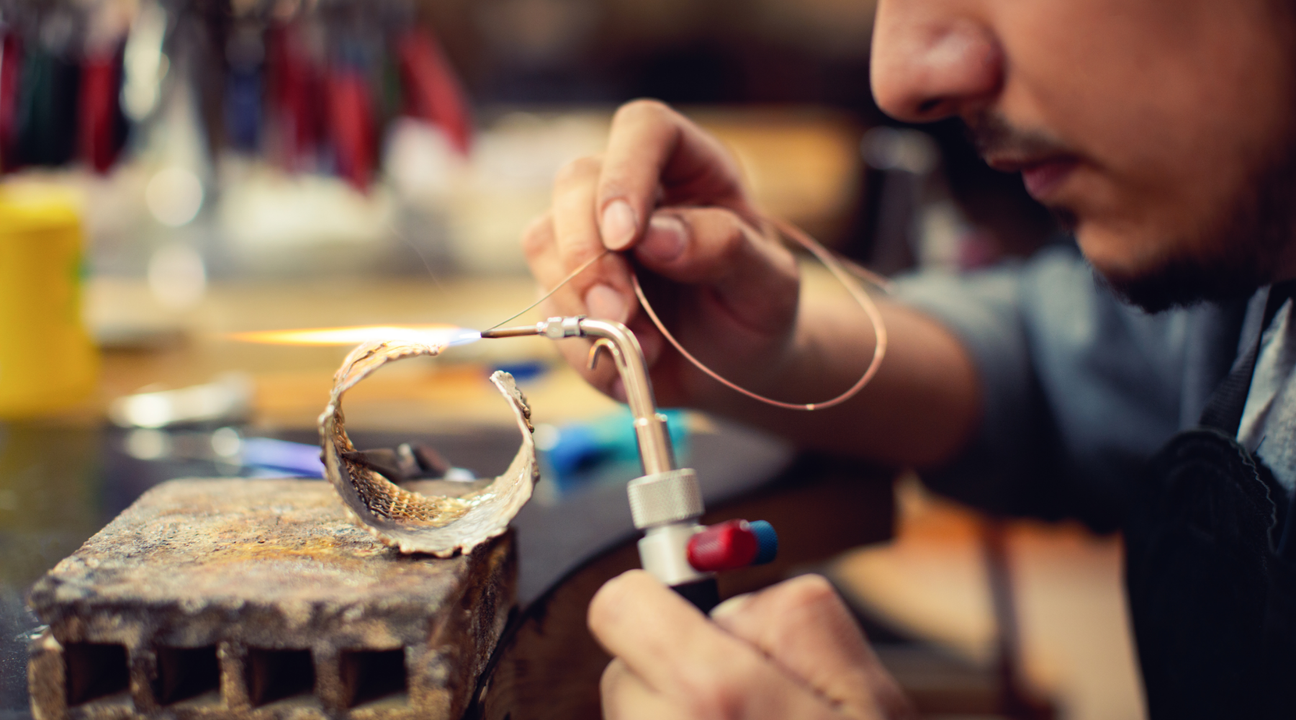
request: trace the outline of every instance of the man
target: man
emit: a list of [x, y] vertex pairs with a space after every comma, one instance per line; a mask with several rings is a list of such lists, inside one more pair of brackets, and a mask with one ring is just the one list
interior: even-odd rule
[[[708, 380], [668, 349], [631, 302], [628, 256], [669, 283], [678, 337], [705, 361], [745, 387], [801, 402], [831, 397], [855, 380], [873, 348], [870, 330], [849, 307], [798, 303], [796, 263], [753, 209], [734, 163], [717, 142], [665, 106], [640, 101], [618, 111], [605, 154], [573, 163], [557, 179], [552, 210], [527, 231], [523, 244], [534, 274], [548, 288], [605, 247], [616, 250], [553, 297], [550, 311], [627, 321], [640, 336], [660, 399], [743, 419], [807, 444], [925, 470], [925, 478], [947, 492], [1001, 511], [1078, 516], [1095, 525], [1126, 528], [1131, 607], [1152, 717], [1296, 717], [1296, 541], [1283, 533], [1296, 479], [1296, 383], [1289, 382], [1296, 350], [1282, 281], [1296, 278], [1296, 118], [1295, 5], [1281, 0], [880, 0], [874, 34], [872, 83], [880, 108], [902, 121], [962, 117], [992, 167], [1022, 174], [1028, 190], [1072, 225], [1083, 257], [1121, 297], [1157, 315], [1115, 302], [1075, 255], [1062, 251], [960, 281], [913, 277], [884, 311], [892, 344], [878, 378], [851, 402], [827, 411], [799, 415], [756, 405]], [[823, 579], [798, 579], [717, 608], [710, 621], [640, 571], [610, 581], [590, 605], [589, 627], [615, 658], [602, 679], [607, 717], [875, 718], [907, 716], [907, 706]], [[615, 397], [622, 393], [606, 366], [588, 380]], [[567, 346], [577, 367], [585, 349]]]

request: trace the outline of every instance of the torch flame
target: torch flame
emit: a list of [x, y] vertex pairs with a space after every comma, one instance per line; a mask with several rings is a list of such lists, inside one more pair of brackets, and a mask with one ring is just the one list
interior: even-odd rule
[[233, 333], [229, 337], [235, 341], [254, 343], [303, 346], [342, 346], [355, 345], [371, 340], [395, 340], [408, 339], [432, 344], [455, 345], [464, 344], [480, 339], [480, 332], [446, 324], [428, 324], [423, 325], [389, 326], [361, 326]]

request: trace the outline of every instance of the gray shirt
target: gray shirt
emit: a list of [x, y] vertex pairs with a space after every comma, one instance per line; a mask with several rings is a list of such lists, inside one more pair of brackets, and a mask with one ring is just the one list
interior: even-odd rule
[[980, 432], [963, 455], [945, 468], [925, 473], [925, 480], [937, 490], [997, 513], [1051, 518], [1076, 517], [1098, 529], [1113, 529], [1121, 523], [1127, 490], [1145, 461], [1179, 429], [1195, 426], [1211, 392], [1236, 361], [1244, 323], [1263, 320], [1263, 292], [1249, 303], [1210, 304], [1152, 315], [1123, 304], [1095, 280], [1092, 270], [1073, 247], [1052, 247], [1025, 261], [961, 276], [922, 273], [897, 280], [898, 298], [944, 323], [969, 349], [984, 388]]
[[1288, 299], [1280, 306], [1261, 337], [1255, 368], [1239, 428], [1238, 440], [1260, 459], [1290, 496], [1296, 488], [1296, 386], [1292, 379], [1296, 368], [1296, 322], [1293, 318], [1293, 301]]

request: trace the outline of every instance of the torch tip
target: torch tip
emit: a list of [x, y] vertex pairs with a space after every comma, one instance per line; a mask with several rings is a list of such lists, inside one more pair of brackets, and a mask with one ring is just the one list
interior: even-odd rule
[[499, 338], [516, 337], [538, 335], [542, 331], [535, 325], [530, 326], [514, 327], [503, 327], [491, 328], [480, 332], [479, 337], [484, 339]]

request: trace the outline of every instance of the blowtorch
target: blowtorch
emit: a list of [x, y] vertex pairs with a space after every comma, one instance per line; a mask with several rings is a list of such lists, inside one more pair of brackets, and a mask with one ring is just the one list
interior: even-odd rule
[[696, 472], [689, 468], [677, 468], [665, 417], [658, 412], [641, 346], [635, 336], [624, 324], [575, 316], [549, 318], [533, 325], [492, 329], [480, 332], [483, 339], [529, 336], [541, 336], [555, 340], [570, 338], [595, 339], [588, 358], [591, 370], [602, 353], [610, 355], [623, 382], [645, 475], [628, 483], [629, 500], [634, 526], [645, 534], [637, 543], [642, 567], [706, 613], [720, 601], [715, 573], [774, 560], [779, 542], [772, 526], [764, 521], [733, 520], [706, 528], [699, 523], [704, 507]]

